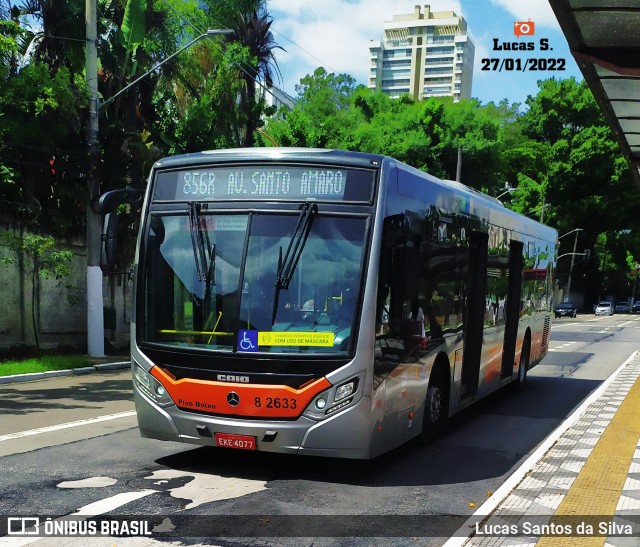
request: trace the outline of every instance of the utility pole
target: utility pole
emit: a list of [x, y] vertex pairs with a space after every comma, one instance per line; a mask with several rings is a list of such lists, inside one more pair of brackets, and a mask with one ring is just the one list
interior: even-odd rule
[[[571, 283], [572, 277], [572, 272], [574, 264], [574, 260], [577, 253], [576, 252], [578, 233], [584, 230], [581, 228], [577, 228], [558, 237], [558, 240], [570, 234], [575, 232], [573, 251], [571, 254], [571, 260], [568, 278], [567, 291], [567, 298], [570, 298]], [[560, 256], [565, 256], [564, 254]]]
[[86, 28], [86, 78], [89, 95], [89, 116], [87, 128], [88, 166], [87, 186], [86, 231], [87, 265], [87, 348], [89, 356], [100, 357], [104, 356], [104, 333], [102, 271], [100, 266], [101, 248], [101, 234], [100, 215], [95, 212], [93, 208], [100, 194], [100, 183], [98, 175], [98, 169], [100, 160], [98, 114], [97, 55], [97, 0], [86, 0], [85, 8]]
[[96, 357], [104, 357], [103, 276], [101, 267], [102, 229], [98, 201], [100, 197], [100, 183], [98, 172], [100, 161], [99, 130], [99, 110], [154, 71], [202, 38], [217, 35], [230, 35], [235, 32], [230, 29], [210, 29], [198, 36], [123, 88], [105, 102], [99, 103], [98, 94], [97, 61], [97, 15], [96, 0], [86, 0], [86, 77], [89, 96], [89, 117], [87, 129], [88, 166], [88, 187], [86, 215], [87, 279], [87, 341], [88, 355]]

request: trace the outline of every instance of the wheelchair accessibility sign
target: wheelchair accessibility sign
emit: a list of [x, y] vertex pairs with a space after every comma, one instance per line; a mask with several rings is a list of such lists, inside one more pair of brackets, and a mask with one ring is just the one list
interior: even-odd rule
[[258, 352], [258, 330], [239, 330], [238, 337], [238, 351], [251, 352]]

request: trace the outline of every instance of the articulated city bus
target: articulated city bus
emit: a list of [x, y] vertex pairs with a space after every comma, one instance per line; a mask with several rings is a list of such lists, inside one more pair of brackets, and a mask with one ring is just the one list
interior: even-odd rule
[[142, 436], [226, 448], [360, 459], [376, 457], [416, 437], [431, 438], [451, 416], [507, 384], [523, 385], [529, 369], [544, 357], [548, 347], [557, 235], [554, 230], [507, 209], [498, 201], [456, 182], [441, 180], [385, 156], [333, 150], [266, 148], [204, 152], [162, 159], [153, 165], [143, 208], [135, 271], [135, 308], [131, 346], [136, 410]]

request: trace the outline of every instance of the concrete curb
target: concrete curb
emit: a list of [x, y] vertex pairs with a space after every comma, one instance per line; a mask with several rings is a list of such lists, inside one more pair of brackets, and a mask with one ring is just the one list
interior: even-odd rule
[[78, 375], [84, 375], [130, 368], [130, 361], [117, 362], [98, 364], [92, 366], [73, 369], [58, 370], [34, 373], [6, 376], [0, 376], [0, 385], [5, 385], [15, 383], [21, 383], [42, 380], [54, 377]]

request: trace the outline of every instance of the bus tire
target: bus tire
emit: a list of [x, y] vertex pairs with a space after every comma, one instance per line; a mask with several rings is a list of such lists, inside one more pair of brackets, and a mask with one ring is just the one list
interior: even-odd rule
[[446, 421], [448, 406], [448, 400], [447, 385], [442, 375], [442, 371], [434, 370], [430, 379], [425, 400], [421, 438], [424, 444], [430, 443], [434, 439], [440, 434]]
[[514, 392], [519, 393], [523, 391], [526, 384], [527, 376], [527, 372], [530, 356], [530, 345], [529, 338], [525, 337], [521, 351], [517, 377], [512, 384]]

